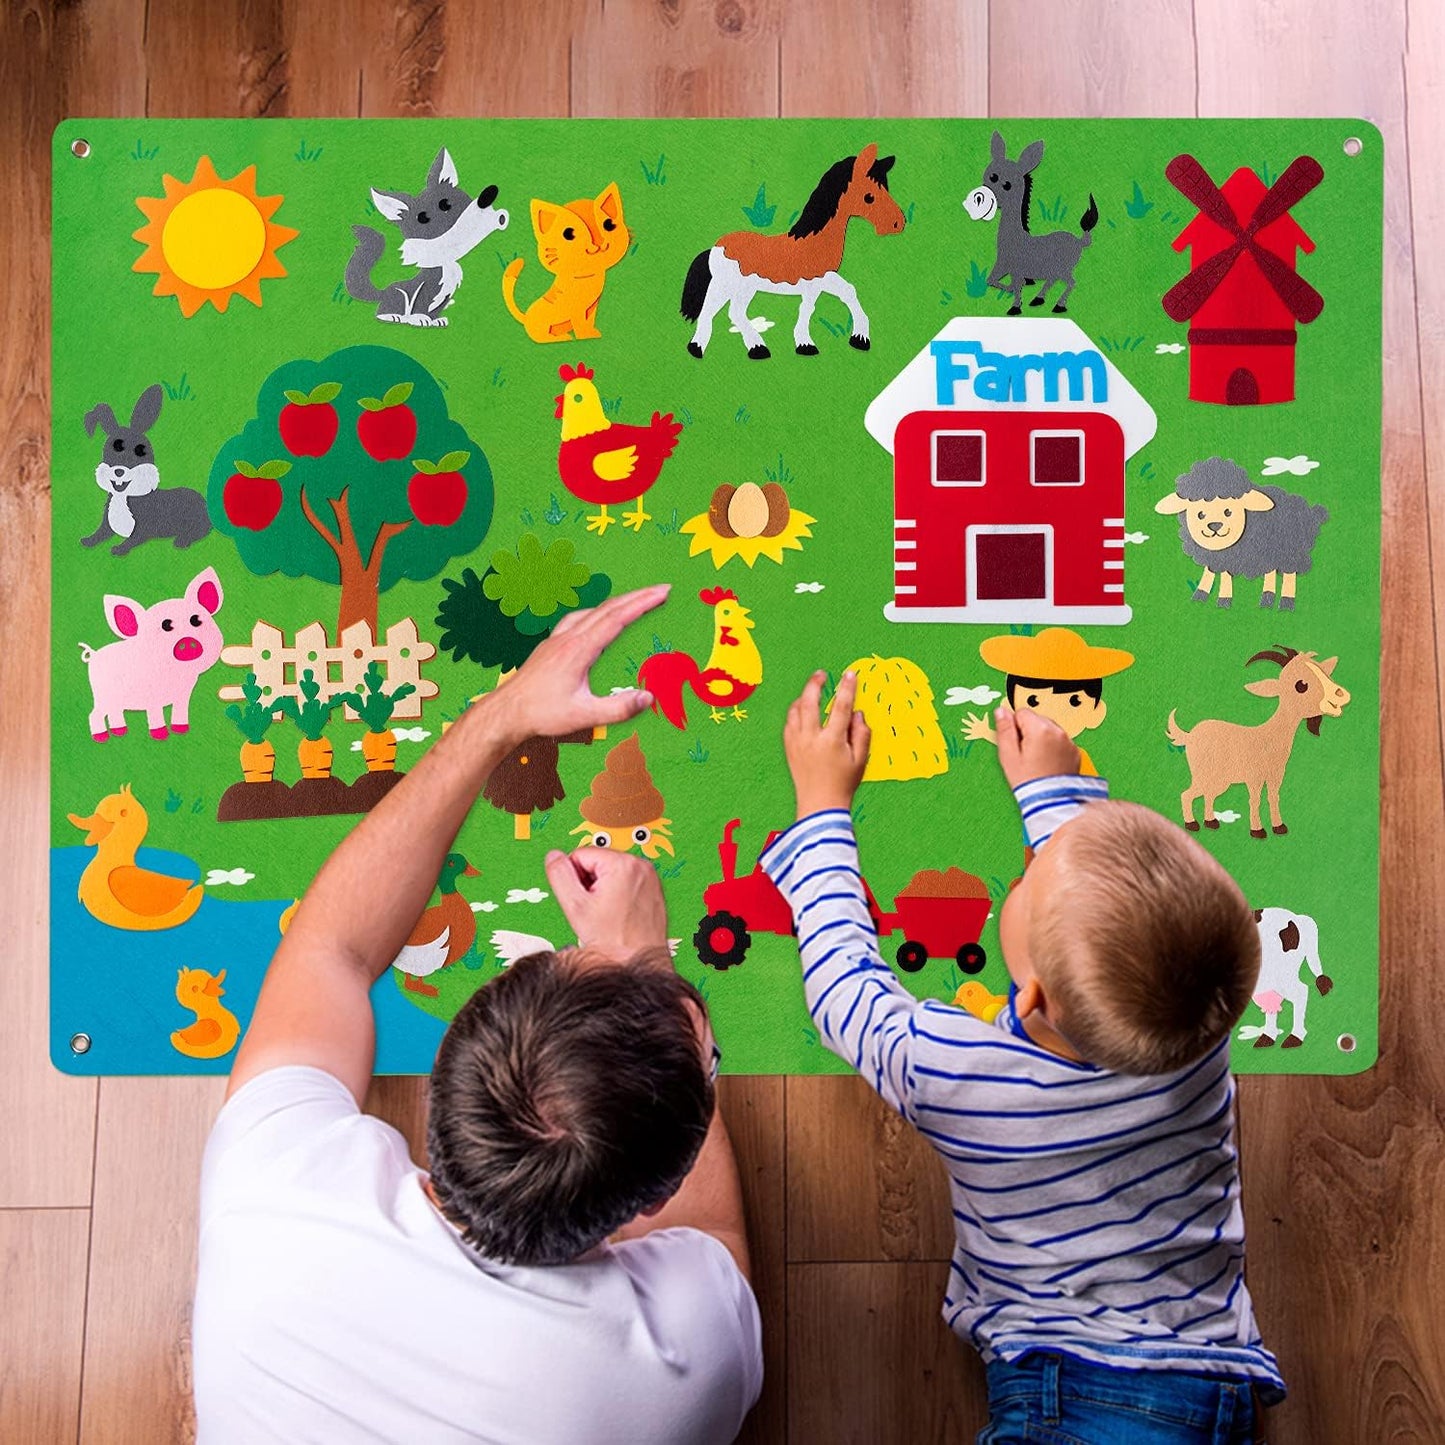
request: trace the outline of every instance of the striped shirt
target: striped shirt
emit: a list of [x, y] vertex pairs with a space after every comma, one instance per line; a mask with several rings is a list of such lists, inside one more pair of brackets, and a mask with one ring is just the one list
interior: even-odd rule
[[[851, 1065], [934, 1146], [948, 1168], [956, 1240], [943, 1312], [948, 1325], [991, 1362], [1046, 1348], [1105, 1365], [1188, 1371], [1252, 1380], [1267, 1401], [1283, 1395], [1276, 1359], [1262, 1345], [1243, 1276], [1244, 1240], [1227, 1041], [1183, 1071], [1135, 1078], [1064, 1059], [1032, 1043], [1009, 1003], [991, 1025], [939, 1001], [914, 999], [883, 961], [867, 907], [850, 814], [834, 809], [804, 818], [773, 842], [760, 862], [794, 910], [808, 1007], [826, 1045]], [[1035, 780], [1016, 789], [1028, 841], [1037, 850], [1090, 800], [1108, 797], [1104, 779], [1069, 776]]]

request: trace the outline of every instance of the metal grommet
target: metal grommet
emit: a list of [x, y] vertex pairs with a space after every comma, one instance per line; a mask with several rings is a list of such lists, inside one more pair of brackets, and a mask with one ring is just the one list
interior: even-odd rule
[[89, 142], [83, 138], [77, 138], [71, 142], [70, 148], [71, 152], [75, 157], [83, 159], [88, 157], [91, 153], [91, 147]]
[[1360, 155], [1363, 149], [1363, 142], [1357, 137], [1349, 137], [1343, 143], [1343, 148], [1344, 152], [1347, 156], [1354, 157]]
[[69, 1043], [73, 1053], [77, 1055], [87, 1054], [92, 1045], [91, 1036], [83, 1032], [79, 1032], [71, 1036]]
[[1354, 1035], [1349, 1033], [1345, 1033], [1340, 1035], [1337, 1041], [1337, 1045], [1340, 1050], [1345, 1053], [1351, 1053], [1357, 1048], [1357, 1041]]

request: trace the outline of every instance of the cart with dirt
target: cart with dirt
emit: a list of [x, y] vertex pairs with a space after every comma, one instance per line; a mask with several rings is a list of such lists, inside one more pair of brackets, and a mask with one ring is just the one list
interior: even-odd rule
[[[869, 910], [880, 938], [900, 931], [903, 937], [894, 954], [898, 968], [911, 973], [920, 970], [929, 958], [952, 958], [964, 973], [975, 974], [983, 970], [987, 956], [978, 941], [992, 909], [984, 881], [958, 867], [941, 870], [920, 870], [894, 900], [892, 912], [882, 910], [865, 878], [864, 887]], [[718, 848], [723, 878], [704, 889], [704, 914], [692, 939], [702, 962], [721, 971], [743, 962], [755, 933], [794, 934], [791, 909], [758, 862], [749, 874], [737, 875], [738, 846], [734, 838], [740, 819], [728, 821]], [[775, 830], [766, 837], [762, 852], [780, 835]]]

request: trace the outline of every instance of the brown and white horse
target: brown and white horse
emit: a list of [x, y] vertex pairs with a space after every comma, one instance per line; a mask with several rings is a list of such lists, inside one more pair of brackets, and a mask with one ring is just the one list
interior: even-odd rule
[[823, 175], [789, 232], [770, 236], [747, 231], [729, 233], [694, 259], [683, 287], [681, 315], [697, 324], [687, 350], [701, 358], [710, 339], [714, 319], [724, 306], [753, 359], [766, 359], [771, 353], [746, 309], [759, 291], [800, 296], [800, 307], [793, 337], [799, 355], [817, 355], [809, 327], [818, 297], [825, 292], [835, 295], [850, 309], [852, 324], [851, 347], [869, 349], [869, 322], [854, 287], [839, 274], [849, 219], [865, 217], [879, 235], [901, 232], [906, 222], [902, 211], [888, 190], [887, 177], [896, 157], [877, 157], [877, 146], [870, 144], [857, 155], [839, 160]]

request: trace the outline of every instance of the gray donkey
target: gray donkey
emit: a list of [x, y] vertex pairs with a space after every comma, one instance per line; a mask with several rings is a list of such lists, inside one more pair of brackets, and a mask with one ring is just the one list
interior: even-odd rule
[[98, 426], [105, 433], [94, 479], [107, 498], [99, 527], [81, 540], [83, 546], [94, 547], [112, 538], [119, 539], [111, 554], [121, 557], [146, 541], [170, 539], [177, 548], [189, 547], [212, 531], [205, 497], [188, 487], [160, 487], [160, 476], [149, 434], [160, 414], [163, 398], [162, 386], [154, 384], [144, 390], [134, 406], [128, 424], [121, 425], [109, 404], [101, 403], [91, 409], [83, 419], [87, 434], [93, 436]]
[[1066, 303], [1075, 286], [1074, 271], [1084, 248], [1089, 247], [1099, 213], [1092, 193], [1081, 221], [1081, 236], [1064, 230], [1036, 236], [1029, 231], [1029, 220], [1032, 174], [1044, 155], [1044, 142], [1038, 139], [1025, 147], [1016, 161], [1008, 161], [1003, 137], [997, 130], [992, 134], [990, 163], [985, 167], [981, 184], [963, 202], [964, 209], [977, 222], [999, 216], [996, 260], [987, 283], [1013, 296], [1008, 315], [1021, 315], [1022, 290], [1038, 281], [1042, 284], [1029, 306], [1041, 306], [1050, 288], [1058, 281], [1065, 286], [1051, 310], [1056, 313], [1066, 313]]

